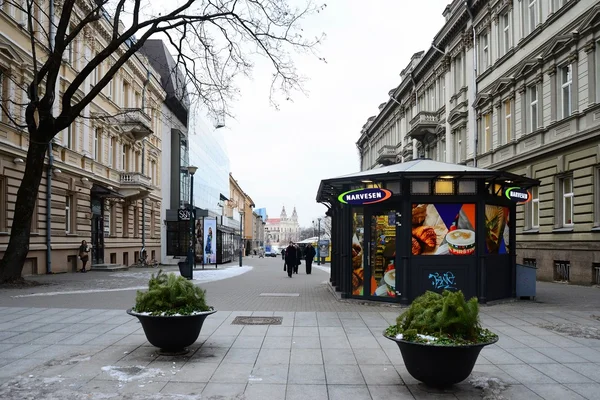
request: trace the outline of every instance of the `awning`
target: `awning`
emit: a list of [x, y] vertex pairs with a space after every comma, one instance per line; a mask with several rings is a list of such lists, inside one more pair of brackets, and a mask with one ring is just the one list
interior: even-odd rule
[[91, 191], [91, 196], [93, 196], [101, 198], [114, 198], [123, 199], [125, 196], [113, 190], [103, 186], [101, 186], [97, 184], [93, 184]]

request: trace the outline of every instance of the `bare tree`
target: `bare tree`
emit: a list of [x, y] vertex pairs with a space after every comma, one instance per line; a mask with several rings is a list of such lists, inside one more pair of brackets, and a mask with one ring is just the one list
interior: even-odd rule
[[[301, 90], [302, 78], [295, 68], [292, 53], [302, 51], [313, 54], [322, 37], [306, 37], [299, 23], [306, 17], [321, 10], [326, 6], [313, 4], [309, 1], [300, 8], [292, 6], [290, 0], [176, 0], [165, 2], [172, 8], [159, 11], [148, 2], [139, 0], [6, 0], [3, 2], [26, 15], [25, 29], [29, 37], [31, 61], [29, 74], [23, 79], [8, 75], [15, 85], [26, 93], [26, 100], [18, 104], [13, 98], [1, 105], [2, 111], [13, 125], [26, 130], [29, 137], [29, 145], [24, 175], [18, 191], [9, 245], [0, 264], [0, 282], [19, 280], [29, 248], [31, 221], [44, 168], [45, 156], [54, 137], [74, 122], [111, 81], [113, 77], [128, 60], [135, 55], [149, 38], [162, 38], [176, 54], [177, 67], [184, 70], [187, 80], [185, 84], [192, 97], [205, 105], [212, 114], [220, 117], [230, 114], [228, 103], [236, 93], [234, 78], [239, 75], [250, 75], [254, 57], [260, 55], [266, 57], [273, 69], [271, 85], [271, 101], [276, 104], [274, 94], [279, 91], [286, 99], [292, 91]], [[101, 24], [109, 24], [112, 30], [99, 52], [88, 59], [72, 81], [68, 83], [64, 91], [59, 91], [57, 83], [64, 55], [78, 37], [93, 34]], [[109, 67], [89, 90], [84, 90], [86, 80], [103, 63], [109, 63]], [[14, 106], [25, 107], [24, 118], [9, 111]], [[56, 101], [61, 105], [59, 112], [54, 105]]]
[[311, 228], [300, 228], [299, 236], [299, 240], [301, 241], [309, 238], [315, 236], [315, 231], [313, 227], [309, 227]]

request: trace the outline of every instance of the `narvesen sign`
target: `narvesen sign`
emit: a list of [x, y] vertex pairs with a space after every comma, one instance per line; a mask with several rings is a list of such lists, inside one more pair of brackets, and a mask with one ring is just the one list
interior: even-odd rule
[[346, 192], [339, 195], [338, 200], [342, 203], [352, 205], [365, 205], [377, 203], [387, 200], [392, 196], [392, 192], [386, 189], [372, 188], [367, 189], [357, 189]]
[[526, 190], [517, 187], [514, 187], [506, 189], [505, 194], [507, 198], [518, 203], [526, 203], [530, 201], [532, 197], [531, 193]]

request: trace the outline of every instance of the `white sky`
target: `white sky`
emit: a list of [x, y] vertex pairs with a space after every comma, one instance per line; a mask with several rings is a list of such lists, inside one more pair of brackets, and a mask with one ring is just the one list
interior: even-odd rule
[[226, 127], [219, 130], [225, 137], [233, 175], [244, 191], [250, 195], [258, 208], [266, 207], [270, 218], [278, 218], [283, 204], [289, 216], [296, 205], [301, 226], [309, 227], [313, 219], [325, 213], [325, 207], [315, 201], [320, 180], [359, 171], [359, 159], [355, 144], [368, 117], [377, 114], [377, 106], [388, 99], [387, 92], [400, 83], [399, 74], [415, 52], [428, 49], [434, 36], [444, 24], [442, 12], [450, 0], [330, 0], [325, 11], [304, 22], [305, 32], [325, 32], [327, 37], [320, 49], [320, 55], [326, 58], [327, 64], [302, 54], [295, 59], [298, 70], [310, 79], [304, 86], [309, 95], [294, 93], [291, 102], [281, 101], [279, 111], [270, 106], [268, 96], [271, 71], [266, 63], [257, 63], [251, 80], [239, 81], [242, 96], [233, 106], [234, 120], [226, 120]]

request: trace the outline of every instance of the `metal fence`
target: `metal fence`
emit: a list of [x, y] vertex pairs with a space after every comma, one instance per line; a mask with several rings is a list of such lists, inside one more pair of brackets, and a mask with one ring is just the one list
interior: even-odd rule
[[570, 261], [554, 261], [554, 280], [556, 281], [569, 282], [570, 278]]
[[594, 269], [594, 284], [596, 285], [600, 285], [600, 264], [596, 264], [596, 262], [593, 267]]

